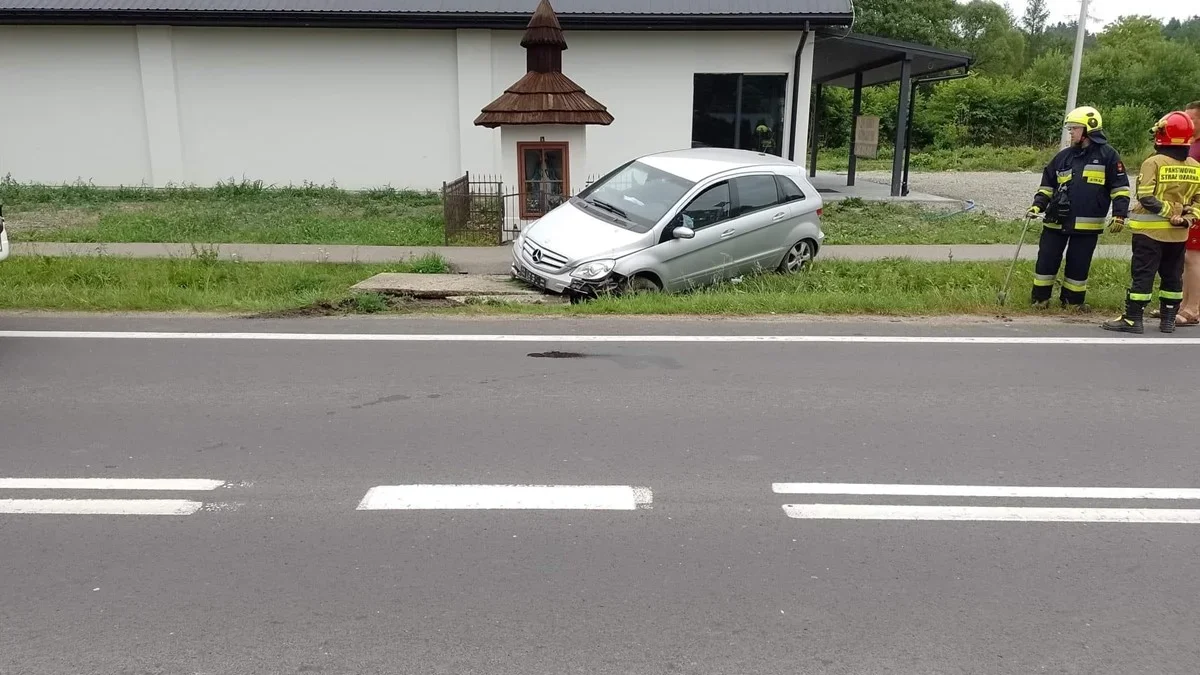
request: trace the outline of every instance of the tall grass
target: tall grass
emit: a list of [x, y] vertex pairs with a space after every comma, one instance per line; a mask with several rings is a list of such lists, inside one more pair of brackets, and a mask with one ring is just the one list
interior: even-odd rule
[[346, 191], [333, 186], [308, 185], [279, 187], [268, 186], [259, 181], [223, 182], [211, 188], [185, 187], [152, 188], [144, 187], [103, 188], [83, 183], [55, 186], [17, 183], [10, 178], [0, 181], [0, 197], [15, 240], [75, 242], [197, 242], [391, 245], [426, 246], [443, 243], [442, 201], [437, 193], [380, 188], [366, 191]]
[[356, 265], [315, 263], [253, 263], [218, 261], [211, 255], [185, 259], [135, 259], [104, 257], [14, 257], [0, 264], [0, 309], [27, 309], [105, 311], [269, 311], [345, 301], [352, 285], [380, 272], [445, 272], [449, 270], [440, 258], [430, 257], [397, 264]]

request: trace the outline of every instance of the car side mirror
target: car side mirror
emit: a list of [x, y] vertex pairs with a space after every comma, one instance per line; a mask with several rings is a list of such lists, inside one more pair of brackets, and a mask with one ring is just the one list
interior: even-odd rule
[[684, 226], [678, 226], [673, 229], [672, 234], [675, 239], [691, 239], [695, 237], [695, 232], [692, 228]]

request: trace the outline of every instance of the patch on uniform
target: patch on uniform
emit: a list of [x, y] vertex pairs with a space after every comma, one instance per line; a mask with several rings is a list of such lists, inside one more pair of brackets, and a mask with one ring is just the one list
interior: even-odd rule
[[1121, 173], [1125, 173], [1125, 167], [1123, 163], [1123, 161], [1118, 161], [1116, 167], [1118, 172]]

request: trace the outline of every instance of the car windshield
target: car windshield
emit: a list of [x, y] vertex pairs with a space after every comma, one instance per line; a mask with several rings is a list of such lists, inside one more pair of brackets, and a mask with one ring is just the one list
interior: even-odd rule
[[653, 228], [662, 218], [695, 183], [647, 165], [639, 161], [634, 161], [611, 173], [582, 191], [577, 198], [587, 203], [591, 209], [604, 212], [623, 221], [624, 226], [639, 232], [646, 232]]

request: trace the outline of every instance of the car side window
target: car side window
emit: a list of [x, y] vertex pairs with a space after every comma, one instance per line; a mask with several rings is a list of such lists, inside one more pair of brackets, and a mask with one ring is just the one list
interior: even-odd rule
[[677, 224], [686, 226], [697, 230], [728, 219], [730, 215], [731, 196], [729, 182], [721, 182], [705, 190], [694, 199], [681, 211]]
[[776, 175], [775, 179], [782, 197], [782, 202], [787, 203], [795, 201], [804, 201], [806, 197], [803, 192], [796, 183], [787, 177]]
[[735, 217], [765, 209], [780, 203], [780, 194], [776, 183], [772, 175], [754, 175], [734, 178], [738, 197], [738, 207]]

